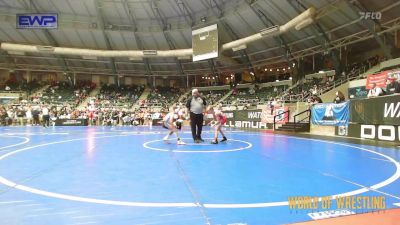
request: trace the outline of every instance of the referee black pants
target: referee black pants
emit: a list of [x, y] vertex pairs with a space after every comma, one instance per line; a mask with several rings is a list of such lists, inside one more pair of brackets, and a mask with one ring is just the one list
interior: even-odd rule
[[190, 122], [192, 134], [193, 140], [199, 140], [201, 139], [201, 135], [203, 124], [203, 114], [197, 114], [190, 112]]
[[50, 121], [50, 116], [48, 115], [43, 115], [43, 126], [46, 127], [46, 126], [49, 127], [50, 123], [49, 119]]

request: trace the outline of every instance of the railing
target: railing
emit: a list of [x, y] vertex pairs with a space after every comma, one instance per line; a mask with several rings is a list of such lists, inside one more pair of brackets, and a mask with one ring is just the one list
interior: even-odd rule
[[290, 110], [286, 110], [288, 111], [285, 111], [281, 113], [274, 116], [274, 120], [272, 121], [274, 121], [273, 125], [273, 129], [276, 130], [276, 117], [280, 116], [287, 113], [287, 117], [286, 115], [284, 118], [288, 117], [286, 118], [290, 118]]
[[5, 90], [1, 90], [0, 93], [15, 94], [22, 94], [27, 93], [25, 91], [17, 90], [11, 90], [9, 91]]
[[[293, 116], [294, 122], [294, 131], [296, 128], [297, 123], [300, 123], [304, 121], [304, 120], [308, 120], [308, 123], [310, 123], [311, 117], [311, 110], [309, 109], [306, 110], [297, 114]], [[295, 119], [299, 116], [305, 114], [303, 113], [307, 113], [308, 111], [308, 115], [302, 119], [298, 121]]]

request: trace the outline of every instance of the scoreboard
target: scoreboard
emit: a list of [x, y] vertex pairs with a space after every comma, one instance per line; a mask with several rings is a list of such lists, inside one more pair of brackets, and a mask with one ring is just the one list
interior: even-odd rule
[[218, 56], [218, 33], [217, 24], [216, 24], [209, 26], [205, 27], [195, 30], [192, 31], [192, 37], [193, 61], [198, 61], [213, 58], [217, 58]]

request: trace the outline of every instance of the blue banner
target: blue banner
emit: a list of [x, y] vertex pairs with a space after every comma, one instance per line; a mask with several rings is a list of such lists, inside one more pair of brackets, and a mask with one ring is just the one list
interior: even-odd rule
[[349, 109], [349, 101], [337, 104], [333, 103], [325, 103], [317, 104], [312, 107], [312, 123], [317, 125], [336, 126], [343, 126], [348, 125], [349, 121], [349, 114], [350, 116]]
[[16, 17], [17, 21], [16, 26], [17, 29], [57, 29], [58, 27], [58, 14], [54, 13], [38, 13], [34, 14], [17, 14]]

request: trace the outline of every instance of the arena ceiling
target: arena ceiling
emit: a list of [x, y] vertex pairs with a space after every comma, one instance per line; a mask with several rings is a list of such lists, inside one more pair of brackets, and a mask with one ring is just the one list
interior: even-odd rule
[[[0, 0], [0, 42], [109, 50], [162, 50], [191, 48], [191, 33], [192, 29], [218, 23], [220, 43], [225, 43], [254, 34], [267, 27], [284, 24], [311, 6], [316, 7], [318, 14], [317, 23], [299, 31], [293, 30], [275, 38], [269, 38], [250, 44], [245, 50], [234, 52], [228, 51], [227, 56], [235, 60], [236, 64], [227, 63], [220, 59], [193, 62], [189, 59], [165, 58], [150, 58], [137, 61], [126, 58], [99, 58], [91, 59], [79, 57], [26, 53], [22, 55], [16, 55], [6, 51], [0, 51], [0, 68], [17, 69], [27, 69], [41, 71], [68, 71], [80, 73], [107, 74], [119, 74], [129, 76], [152, 75], [156, 76], [185, 75], [198, 75], [237, 71], [242, 69], [255, 68], [279, 62], [291, 61], [306, 56], [335, 49], [375, 37], [374, 33], [392, 35], [400, 26], [400, 1], [396, 0], [227, 0], [30, 0]], [[32, 30], [16, 29], [16, 13], [56, 12], [59, 16], [59, 24], [57, 30]], [[364, 20], [360, 18], [360, 10], [383, 13], [379, 21]], [[352, 6], [354, 1], [358, 7]]]

